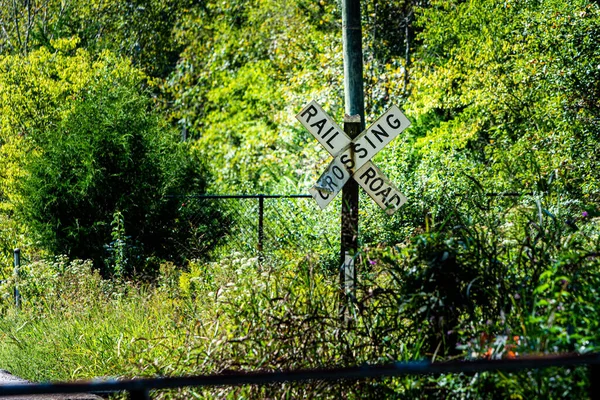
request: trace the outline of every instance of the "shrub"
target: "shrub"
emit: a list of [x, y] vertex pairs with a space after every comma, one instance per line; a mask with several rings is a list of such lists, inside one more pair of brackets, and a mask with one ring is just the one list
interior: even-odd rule
[[[178, 247], [187, 242], [192, 232], [204, 223], [203, 219], [192, 225], [182, 214], [179, 199], [166, 195], [200, 193], [205, 189], [207, 176], [199, 156], [185, 143], [179, 142], [178, 136], [153, 109], [149, 94], [144, 88], [144, 76], [128, 62], [105, 52], [96, 60], [80, 49], [74, 56], [66, 51], [52, 54], [43, 49], [30, 53], [25, 63], [17, 56], [4, 59], [5, 73], [0, 75], [0, 84], [21, 95], [2, 102], [6, 123], [2, 132], [7, 143], [1, 147], [4, 157], [16, 172], [5, 179], [6, 197], [12, 204], [17, 218], [23, 221], [39, 244], [53, 254], [65, 254], [72, 258], [92, 259], [96, 267], [109, 274], [114, 267], [106, 267], [103, 261], [107, 254], [105, 246], [115, 241], [112, 223], [115, 215], [119, 215], [122, 230], [119, 234], [129, 252], [126, 266], [118, 266], [119, 273], [156, 273], [152, 257], [182, 262]], [[38, 92], [33, 100], [25, 93], [33, 87]], [[40, 96], [48, 98], [47, 104], [39, 100]], [[36, 67], [32, 70], [27, 67], [28, 63]]]

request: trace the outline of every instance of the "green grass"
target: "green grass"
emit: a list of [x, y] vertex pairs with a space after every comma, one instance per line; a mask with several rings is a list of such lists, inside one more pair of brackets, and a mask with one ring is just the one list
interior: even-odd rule
[[[509, 351], [524, 354], [598, 351], [598, 287], [600, 280], [597, 220], [582, 220], [576, 233], [551, 212], [546, 216], [535, 212], [536, 222], [543, 218], [544, 230], [535, 243], [499, 240], [503, 231], [479, 220], [448, 231], [426, 232], [398, 245], [364, 249], [358, 259], [359, 283], [350, 327], [342, 325], [338, 318], [338, 273], [322, 267], [323, 261], [317, 257], [282, 256], [277, 268], [259, 265], [257, 259], [234, 254], [217, 262], [192, 262], [185, 273], [169, 262], [162, 265], [158, 280], [150, 284], [103, 280], [88, 262], [61, 259], [24, 264], [18, 282], [23, 298], [22, 308], [16, 311], [10, 294], [15, 282], [8, 280], [1, 288], [4, 295], [0, 303], [0, 367], [31, 381], [63, 381], [101, 377], [173, 376], [245, 371], [320, 368], [397, 360], [478, 358], [493, 348], [493, 357], [505, 357]], [[588, 380], [585, 368], [503, 374], [487, 373], [474, 378], [455, 375], [435, 377], [410, 377], [357, 382], [296, 384], [161, 392], [156, 398], [364, 398], [434, 398], [489, 397], [542, 398], [550, 396], [584, 398]], [[532, 225], [525, 213], [521, 225], [511, 226], [510, 235]]]
[[[317, 282], [324, 285], [304, 288], [306, 278], [291, 273], [286, 269], [277, 274], [258, 267], [256, 259], [224, 259], [219, 269], [214, 263], [193, 267], [191, 272], [182, 275], [170, 264], [165, 264], [159, 281], [152, 285], [139, 285], [128, 282], [116, 283], [102, 280], [91, 268], [90, 263], [60, 259], [53, 263], [38, 262], [24, 267], [19, 282], [24, 301], [20, 310], [15, 309], [10, 296], [5, 295], [0, 322], [0, 367], [31, 381], [66, 381], [104, 376], [119, 377], [164, 376], [216, 373], [226, 370], [246, 370], [285, 367], [285, 363], [293, 358], [299, 368], [310, 355], [301, 345], [289, 352], [285, 346], [298, 345], [301, 337], [290, 338], [283, 347], [276, 338], [287, 335], [290, 327], [272, 333], [269, 326], [276, 319], [314, 306], [314, 302], [334, 298], [336, 293], [323, 278], [316, 277]], [[209, 396], [251, 396], [258, 388], [221, 388], [204, 394]], [[186, 398], [191, 392], [162, 392], [161, 397]], [[322, 309], [323, 313], [335, 313], [335, 302]], [[333, 331], [325, 331], [322, 339], [324, 343], [333, 338]], [[278, 359], [271, 359], [272, 352], [279, 354]], [[284, 297], [292, 301], [291, 305], [283, 301]], [[12, 281], [3, 288], [8, 292]], [[260, 333], [256, 340], [252, 339], [254, 333]], [[313, 297], [306, 304], [307, 294]], [[267, 308], [273, 309], [263, 315]]]
[[[156, 294], [148, 295], [138, 292], [128, 294], [122, 298], [106, 300], [101, 298], [83, 308], [72, 302], [70, 310], [68, 304], [62, 303], [62, 307], [55, 309], [48, 309], [42, 314], [38, 314], [25, 305], [21, 311], [13, 310], [6, 313], [0, 323], [2, 342], [0, 346], [0, 357], [3, 367], [20, 376], [35, 381], [58, 380], [68, 380], [108, 375], [113, 376], [127, 375], [135, 371], [136, 366], [146, 361], [149, 356], [157, 358], [165, 351], [148, 351], [160, 349], [155, 345], [169, 338], [174, 338], [179, 331], [171, 320], [173, 310]], [[144, 353], [138, 355], [137, 351], [144, 349]], [[149, 370], [148, 374], [157, 373]], [[145, 372], [141, 370], [136, 375]]]

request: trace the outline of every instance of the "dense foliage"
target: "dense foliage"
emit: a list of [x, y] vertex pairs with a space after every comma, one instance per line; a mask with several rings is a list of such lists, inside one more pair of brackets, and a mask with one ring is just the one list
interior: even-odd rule
[[[274, 370], [406, 360], [494, 359], [567, 352], [599, 351], [600, 217], [600, 4], [587, 0], [362, 0], [367, 124], [392, 104], [400, 105], [414, 124], [377, 156], [375, 162], [406, 195], [409, 201], [391, 218], [362, 199], [357, 293], [349, 308], [352, 324], [339, 322], [338, 272], [329, 236], [305, 253], [285, 243], [312, 239], [340, 224], [328, 212], [286, 219], [289, 225], [274, 234], [279, 244], [276, 262], [234, 252], [214, 239], [235, 225], [242, 208], [217, 209], [167, 194], [305, 192], [330, 159], [293, 117], [312, 98], [339, 122], [343, 112], [341, 17], [338, 1], [275, 0], [191, 1], [0, 1], [0, 250], [5, 272], [2, 331], [9, 340], [0, 345], [0, 366], [34, 379], [66, 379], [105, 375], [164, 375], [265, 369]], [[531, 372], [413, 377], [338, 384], [283, 385], [193, 392], [198, 397], [433, 398], [584, 398], [589, 380], [585, 368], [566, 368]], [[33, 258], [18, 277], [9, 277], [10, 249], [20, 246]], [[24, 299], [21, 312], [13, 310], [8, 293], [18, 283]], [[154, 274], [154, 281], [143, 285], [122, 279], [132, 272]], [[288, 216], [294, 207], [283, 202], [269, 213]], [[191, 393], [164, 392], [160, 398], [187, 398]], [[68, 361], [56, 370], [47, 360], [59, 357]], [[182, 259], [181, 247], [194, 248], [193, 257]], [[96, 271], [99, 266], [114, 279], [105, 281]], [[48, 343], [39, 339], [40, 332], [51, 332]]]
[[[206, 184], [206, 171], [198, 156], [151, 108], [151, 101], [142, 86], [143, 74], [126, 61], [106, 52], [95, 58], [83, 50], [70, 50], [77, 42], [63, 42], [64, 50], [52, 53], [45, 49], [33, 51], [25, 58], [14, 56], [4, 57], [1, 68], [6, 72], [0, 77], [0, 87], [12, 95], [1, 104], [4, 111], [3, 136], [5, 143], [0, 150], [4, 165], [12, 168], [5, 170], [3, 183], [15, 217], [27, 227], [37, 244], [52, 254], [64, 254], [74, 258], [92, 259], [97, 267], [101, 267], [116, 243], [128, 248], [128, 266], [122, 261], [107, 266], [106, 273], [146, 273], [151, 259], [181, 261], [178, 246], [189, 241], [194, 229], [186, 220], [179, 220], [181, 200], [166, 196], [202, 193]], [[121, 232], [115, 224], [120, 221], [123, 226]]]
[[415, 78], [412, 106], [415, 113], [427, 128], [427, 135], [418, 144], [424, 154], [446, 150], [448, 161], [454, 160], [467, 166], [453, 168], [470, 174], [492, 191], [547, 191], [552, 183], [576, 197], [597, 191], [598, 184], [593, 171], [597, 170], [597, 123], [600, 115], [597, 102], [600, 50], [596, 42], [600, 26], [597, 6], [584, 2], [543, 1], [505, 2], [492, 1], [457, 3], [442, 1], [423, 11], [420, 23], [428, 27], [422, 34], [423, 48]]

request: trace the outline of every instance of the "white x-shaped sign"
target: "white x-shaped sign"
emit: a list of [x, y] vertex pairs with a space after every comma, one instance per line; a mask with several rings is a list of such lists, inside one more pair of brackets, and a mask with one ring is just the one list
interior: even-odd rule
[[323, 210], [341, 190], [346, 182], [353, 177], [373, 199], [387, 214], [391, 215], [406, 202], [406, 198], [370, 160], [377, 153], [410, 125], [410, 122], [397, 106], [393, 106], [352, 141], [347, 135], [315, 101], [311, 101], [296, 117], [305, 127], [325, 148], [334, 158], [317, 182], [309, 191]]

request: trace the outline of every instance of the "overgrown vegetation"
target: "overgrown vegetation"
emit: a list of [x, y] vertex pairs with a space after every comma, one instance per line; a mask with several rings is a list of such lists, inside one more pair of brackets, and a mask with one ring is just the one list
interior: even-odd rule
[[[0, 331], [0, 367], [32, 380], [66, 380], [104, 376], [132, 377], [325, 367], [401, 360], [502, 358], [599, 350], [600, 218], [599, 198], [600, 78], [600, 8], [595, 1], [528, 0], [524, 1], [382, 0], [363, 1], [367, 124], [393, 103], [404, 109], [414, 125], [377, 156], [375, 161], [410, 199], [392, 218], [362, 201], [358, 287], [351, 309], [352, 324], [343, 327], [338, 318], [339, 300], [335, 253], [325, 241], [301, 254], [287, 244], [318, 236], [339, 223], [326, 213], [290, 219], [277, 247], [276, 263], [233, 252], [217, 239], [234, 229], [237, 211], [207, 202], [186, 202], [177, 196], [204, 193], [299, 193], [307, 190], [330, 159], [292, 117], [312, 98], [339, 121], [342, 115], [341, 17], [336, 1], [131, 1], [81, 1], [7, 2], [0, 9], [0, 255], [3, 274]], [[340, 398], [585, 398], [588, 379], [586, 368], [567, 368], [509, 374], [489, 373], [473, 376], [409, 377], [374, 381], [233, 388], [158, 393], [158, 398]], [[19, 246], [27, 258], [18, 277], [12, 274], [11, 251]], [[14, 309], [11, 292], [17, 283], [24, 300], [21, 310]], [[287, 216], [291, 207], [284, 202], [270, 213]]]
[[[596, 287], [600, 280], [598, 265], [598, 223], [588, 216], [576, 222], [580, 229], [576, 231], [561, 224], [557, 205], [532, 198], [513, 202], [512, 210], [521, 215], [521, 222], [509, 227], [476, 218], [443, 233], [433, 229], [394, 246], [365, 249], [360, 258], [357, 298], [352, 309], [353, 327], [340, 330], [337, 275], [326, 272], [311, 258], [272, 269], [259, 266], [257, 259], [236, 255], [215, 263], [192, 263], [188, 273], [167, 262], [161, 266], [160, 279], [153, 285], [135, 285], [129, 282], [104, 281], [87, 263], [60, 258], [52, 262], [31, 263], [24, 267], [18, 284], [24, 300], [20, 313], [10, 305], [11, 298], [4, 298], [2, 329], [4, 337], [0, 357], [15, 373], [35, 379], [74, 379], [100, 375], [139, 376], [215, 373], [238, 370], [310, 368], [426, 358], [509, 358], [523, 355], [598, 351], [598, 308]], [[478, 377], [444, 376], [437, 378], [407, 378], [369, 382], [214, 389], [196, 392], [204, 397], [278, 397], [284, 395], [314, 397], [355, 396], [413, 398], [467, 397], [478, 398], [555, 396], [585, 398], [587, 375], [585, 367], [509, 374], [484, 374]], [[522, 243], [510, 238], [522, 229], [534, 234]], [[186, 398], [190, 393], [159, 393], [159, 398]], [[493, 212], [482, 214], [498, 222]], [[13, 283], [7, 281], [4, 292], [8, 293]]]

